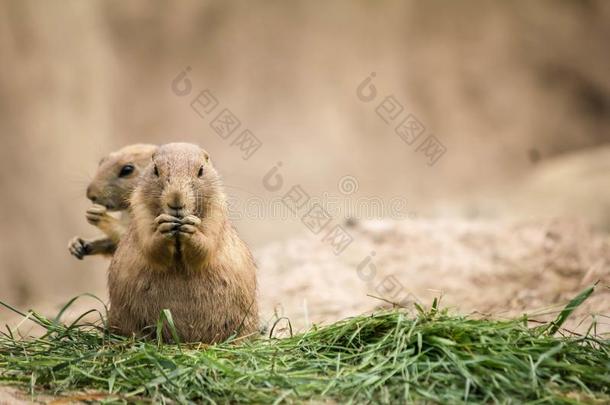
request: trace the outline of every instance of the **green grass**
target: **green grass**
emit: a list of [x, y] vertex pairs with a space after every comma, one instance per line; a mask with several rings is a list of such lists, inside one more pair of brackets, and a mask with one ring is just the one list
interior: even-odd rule
[[400, 403], [409, 402], [444, 403], [576, 403], [580, 401], [606, 403], [610, 400], [610, 341], [594, 336], [555, 336], [568, 315], [594, 290], [592, 286], [572, 301], [554, 322], [533, 328], [528, 327], [526, 318], [507, 321], [484, 320], [452, 315], [433, 307], [413, 315], [397, 310], [351, 318], [284, 339], [262, 338], [240, 343], [230, 342], [213, 346], [171, 345], [155, 341], [143, 341], [107, 334], [103, 328], [87, 325], [65, 325], [33, 313], [29, 316], [47, 330], [41, 338], [18, 338], [8, 329], [0, 338], [0, 382], [21, 386], [34, 394], [69, 394], [83, 391], [106, 395], [89, 398], [111, 402], [152, 401], [156, 402], [271, 403], [335, 400], [340, 403]]

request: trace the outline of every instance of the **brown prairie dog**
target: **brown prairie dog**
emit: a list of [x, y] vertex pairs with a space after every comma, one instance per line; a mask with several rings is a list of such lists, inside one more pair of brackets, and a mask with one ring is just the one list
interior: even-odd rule
[[[174, 142], [160, 147], [153, 156], [153, 164], [146, 169], [132, 195], [130, 207], [132, 221], [125, 236], [121, 240], [110, 264], [108, 281], [110, 300], [109, 323], [112, 330], [125, 335], [153, 332], [162, 310], [169, 309], [182, 341], [212, 343], [223, 341], [232, 335], [243, 336], [256, 333], [258, 328], [258, 311], [256, 299], [256, 269], [251, 253], [227, 218], [226, 201], [219, 177], [206, 152], [196, 145]], [[169, 340], [171, 336], [167, 333], [164, 337]]]
[[[111, 153], [100, 161], [96, 174], [87, 189], [87, 196], [94, 204], [86, 211], [86, 218], [89, 223], [97, 227], [104, 233], [105, 237], [88, 240], [78, 237], [73, 238], [69, 243], [68, 247], [71, 254], [77, 258], [82, 260], [84, 256], [101, 254], [110, 256], [115, 250], [118, 242], [125, 232], [129, 221], [129, 216], [126, 211], [129, 205], [129, 199], [141, 173], [151, 161], [152, 155], [158, 146], [145, 144], [133, 144]], [[121, 212], [120, 220], [114, 217], [108, 212]]]

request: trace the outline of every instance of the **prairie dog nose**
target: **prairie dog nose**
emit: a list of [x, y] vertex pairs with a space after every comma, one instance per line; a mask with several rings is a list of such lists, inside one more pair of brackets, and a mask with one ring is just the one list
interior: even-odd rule
[[90, 185], [87, 188], [86, 195], [88, 199], [95, 203], [96, 202], [98, 198], [96, 190]]
[[185, 204], [183, 199], [181, 193], [177, 192], [173, 192], [168, 196], [167, 205], [170, 209], [179, 210], [183, 209], [185, 208]]

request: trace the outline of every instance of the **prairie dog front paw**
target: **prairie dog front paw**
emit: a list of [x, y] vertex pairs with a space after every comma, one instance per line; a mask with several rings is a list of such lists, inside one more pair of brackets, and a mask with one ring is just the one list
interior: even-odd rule
[[168, 214], [161, 214], [156, 218], [154, 222], [156, 227], [155, 231], [168, 239], [173, 237], [176, 233], [181, 224], [181, 219]]
[[116, 219], [110, 216], [107, 211], [107, 208], [101, 205], [96, 204], [87, 209], [86, 214], [86, 218], [89, 224], [96, 226], [99, 226], [101, 222], [116, 220]]
[[115, 243], [118, 243], [125, 230], [125, 226], [116, 218], [109, 214], [107, 208], [101, 205], [92, 205], [87, 211], [86, 214], [87, 221], [98, 228], [109, 238]]
[[198, 229], [197, 227], [201, 224], [201, 219], [193, 215], [189, 215], [181, 219], [180, 225], [177, 230], [182, 234], [186, 234], [186, 236], [190, 235], [195, 233]]
[[70, 253], [79, 260], [83, 260], [84, 256], [89, 255], [90, 247], [88, 242], [79, 237], [75, 237], [71, 239], [68, 245], [68, 249]]

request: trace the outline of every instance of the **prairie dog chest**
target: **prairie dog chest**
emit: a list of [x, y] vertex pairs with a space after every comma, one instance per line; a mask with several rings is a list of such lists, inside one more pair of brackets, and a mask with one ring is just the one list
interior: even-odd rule
[[160, 306], [164, 308], [168, 308], [181, 306], [186, 308], [199, 305], [206, 302], [208, 303], [220, 298], [217, 295], [218, 290], [209, 280], [199, 277], [194, 277], [174, 272], [160, 273], [156, 273], [148, 271], [143, 271], [138, 274], [123, 280], [126, 291], [131, 291], [134, 298], [137, 297], [137, 301], [146, 305]]

